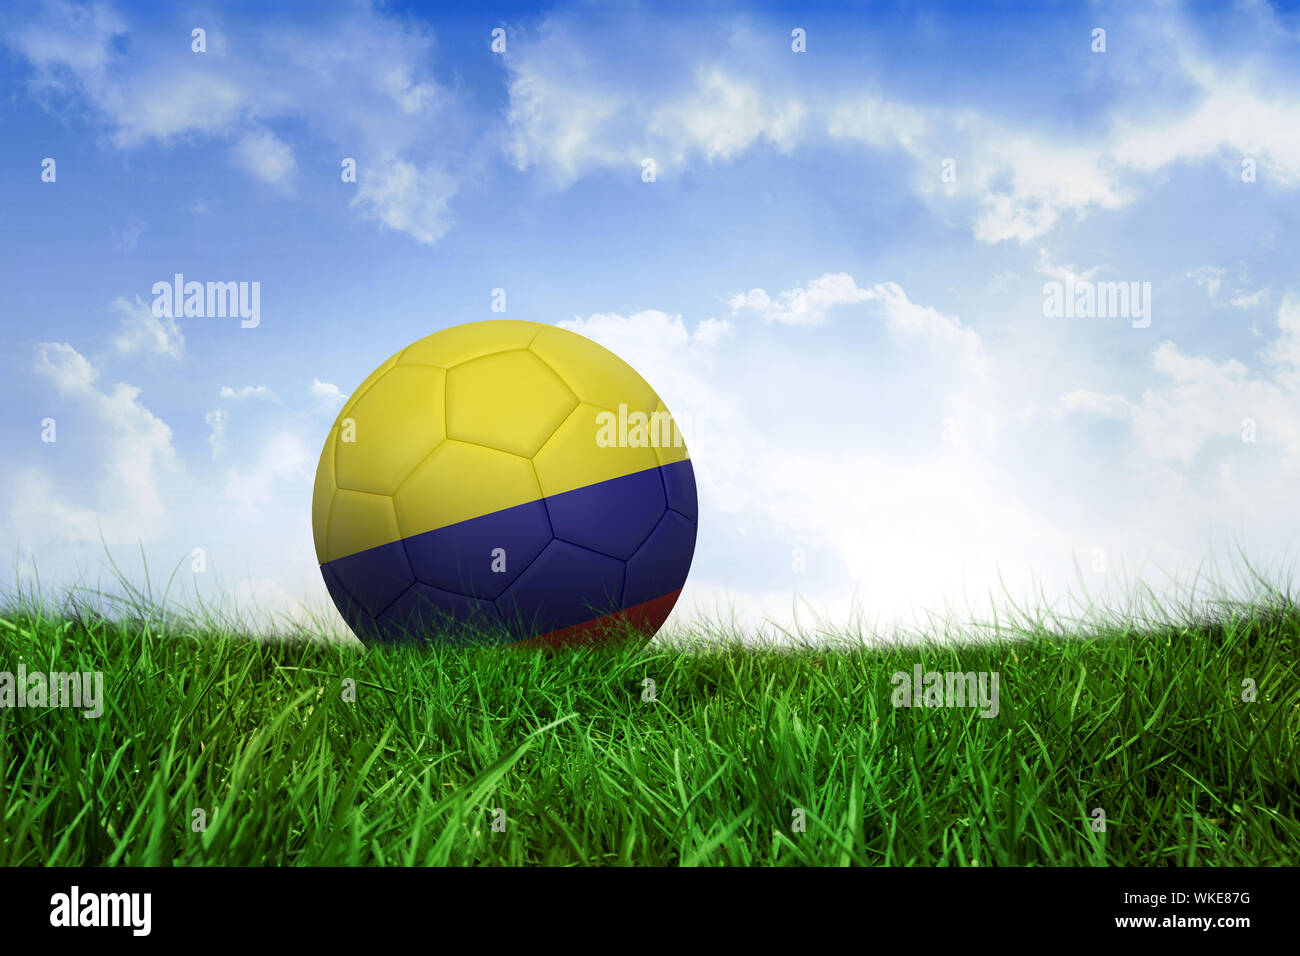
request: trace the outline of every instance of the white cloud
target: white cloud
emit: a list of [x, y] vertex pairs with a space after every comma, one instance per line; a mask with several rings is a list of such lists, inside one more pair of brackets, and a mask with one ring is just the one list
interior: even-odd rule
[[343, 394], [336, 384], [321, 381], [317, 378], [313, 378], [309, 391], [311, 395], [316, 401], [318, 408], [332, 412], [337, 412], [347, 400], [348, 395]]
[[1220, 157], [1235, 168], [1243, 158], [1256, 158], [1261, 175], [1286, 188], [1300, 186], [1300, 104], [1293, 99], [1279, 97], [1274, 89], [1260, 86], [1239, 66], [1236, 73], [1222, 69], [1193, 54], [1187, 57], [1184, 65], [1199, 88], [1198, 103], [1165, 119], [1121, 120], [1112, 135], [1109, 153], [1117, 163], [1146, 172], [1156, 171], [1178, 161], [1197, 162]]
[[284, 187], [288, 186], [296, 169], [296, 162], [291, 148], [269, 131], [262, 130], [245, 134], [234, 147], [233, 158], [236, 165], [268, 184]]
[[[978, 141], [976, 156], [965, 166], [974, 168], [973, 182], [981, 209], [975, 220], [974, 235], [979, 240], [992, 243], [1015, 239], [1025, 243], [1052, 229], [1067, 211], [1080, 215], [1095, 209], [1116, 210], [1131, 200], [1131, 195], [1107, 172], [1106, 161], [1092, 146], [1044, 142], [1027, 135], [1000, 137], [997, 131], [989, 128]], [[999, 185], [1003, 177], [1010, 180], [1006, 187]]]
[[[448, 138], [448, 127], [469, 127], [474, 117], [431, 78], [434, 38], [417, 25], [366, 4], [348, 5], [295, 27], [232, 17], [208, 32], [208, 52], [198, 56], [188, 49], [189, 20], [116, 13], [103, 4], [84, 9], [58, 0], [5, 37], [32, 67], [30, 84], [51, 108], [83, 103], [117, 148], [135, 149], [150, 143], [179, 151], [205, 141], [228, 142], [231, 164], [259, 180], [288, 190], [298, 169], [281, 124], [287, 120], [313, 140], [333, 143], [339, 154], [358, 160], [357, 208], [362, 214], [430, 243], [448, 231], [447, 201], [457, 191], [459, 175], [469, 174], [464, 137]], [[437, 153], [438, 165], [420, 158]], [[207, 211], [202, 202], [191, 211]]]
[[126, 31], [125, 21], [107, 4], [80, 5], [62, 0], [51, 0], [44, 5], [42, 21], [28, 23], [14, 32], [11, 39], [39, 71], [36, 81], [40, 85], [63, 88], [69, 72], [76, 77], [101, 77], [111, 62], [111, 42]]
[[390, 159], [375, 168], [362, 170], [358, 174], [358, 192], [350, 205], [360, 209], [367, 218], [374, 219], [394, 229], [407, 232], [422, 243], [432, 243], [443, 237], [453, 224], [447, 206], [459, 187], [453, 179], [436, 166], [428, 164], [422, 168], [401, 159]]
[[99, 379], [99, 373], [88, 360], [67, 343], [46, 342], [37, 347], [35, 370], [51, 380], [61, 395], [85, 396], [92, 393], [94, 383]]
[[129, 354], [141, 351], [177, 358], [184, 354], [184, 338], [174, 318], [169, 316], [155, 316], [151, 308], [136, 295], [133, 303], [122, 297], [116, 298], [110, 307], [121, 316], [119, 331], [114, 338], [114, 346], [119, 353]]
[[566, 82], [563, 75], [550, 75], [545, 69], [549, 63], [512, 59], [508, 61], [511, 75], [509, 82], [510, 106], [506, 116], [512, 135], [507, 144], [507, 151], [514, 165], [522, 171], [538, 164], [546, 167], [561, 185], [567, 185], [597, 166], [634, 165], [641, 158], [632, 144], [612, 135], [609, 130], [625, 106], [615, 95], [588, 84]]
[[1262, 354], [1269, 367], [1265, 374], [1252, 373], [1241, 361], [1231, 358], [1220, 361], [1204, 356], [1189, 356], [1172, 341], [1162, 342], [1153, 353], [1152, 366], [1158, 380], [1133, 401], [1121, 395], [1078, 390], [1061, 395], [1060, 405], [1067, 410], [1092, 412], [1115, 418], [1129, 418], [1143, 455], [1155, 461], [1173, 461], [1189, 466], [1211, 442], [1225, 439], [1279, 450], [1283, 467], [1300, 470], [1300, 298], [1288, 297], [1277, 312], [1278, 335]]
[[732, 335], [734, 331], [729, 321], [710, 317], [699, 324], [693, 334], [695, 340], [707, 346], [717, 345], [722, 339]]
[[1122, 394], [1105, 394], [1084, 390], [1075, 390], [1061, 395], [1059, 401], [1060, 406], [1067, 411], [1083, 411], [1095, 413], [1104, 417], [1117, 418], [1127, 417], [1130, 412], [1130, 404]]
[[876, 290], [859, 288], [852, 277], [845, 273], [828, 273], [809, 282], [806, 289], [797, 287], [780, 293], [774, 298], [761, 288], [729, 297], [728, 303], [734, 315], [744, 311], [757, 313], [766, 322], [775, 322], [791, 325], [820, 325], [825, 321], [827, 311], [837, 306], [848, 305], [873, 300], [879, 295]]
[[[833, 139], [856, 140], [874, 148], [899, 148], [911, 155], [918, 165], [913, 185], [922, 195], [965, 196], [978, 204], [972, 232], [979, 241], [995, 243], [1014, 238], [1024, 243], [1053, 229], [1064, 212], [1083, 213], [1093, 208], [1118, 209], [1131, 198], [1111, 173], [1105, 153], [1094, 144], [1052, 140], [1006, 127], [1003, 123], [967, 110], [899, 103], [873, 96], [853, 96], [831, 109], [826, 130]], [[944, 182], [942, 160], [954, 160], [955, 181]]]
[[147, 223], [133, 213], [129, 213], [121, 231], [116, 234], [116, 241], [119, 248], [127, 252], [133, 251], [137, 248], [140, 237], [147, 227]]
[[[663, 68], [661, 75], [691, 79], [664, 81], [651, 90], [624, 75], [617, 44], [588, 42], [584, 33], [591, 25], [548, 18], [535, 41], [514, 43], [506, 62], [509, 73], [508, 150], [517, 168], [542, 167], [560, 186], [569, 184], [597, 168], [634, 170], [644, 156], [679, 166], [699, 157], [709, 161], [733, 161], [764, 142], [782, 151], [825, 140], [856, 140], [874, 149], [901, 149], [916, 162], [915, 188], [921, 193], [971, 197], [977, 204], [973, 226], [975, 236], [985, 242], [1032, 239], [1052, 229], [1065, 213], [1121, 208], [1135, 193], [1118, 176], [1110, 145], [1020, 130], [971, 110], [903, 102], [881, 93], [808, 91], [795, 79], [774, 80], [748, 76], [726, 60], [728, 51], [712, 49], [690, 64], [680, 50], [668, 55], [675, 69]], [[957, 182], [941, 182], [939, 162], [947, 157], [957, 161]]]
[[[77, 400], [82, 408], [97, 422], [98, 438], [103, 441], [104, 452], [97, 510], [108, 534], [129, 539], [163, 525], [167, 511], [161, 488], [163, 481], [180, 473], [180, 464], [172, 443], [171, 429], [138, 401], [140, 389], [122, 382], [105, 391], [95, 386], [100, 376], [88, 360], [68, 344], [47, 342], [37, 345], [35, 371], [52, 382], [61, 394]], [[70, 440], [65, 429], [61, 442]], [[81, 511], [67, 506], [68, 513]]]
[[[921, 194], [968, 197], [977, 204], [972, 233], [982, 242], [1030, 241], [1054, 229], [1066, 214], [1080, 217], [1098, 210], [1117, 210], [1134, 201], [1142, 184], [1176, 163], [1219, 160], [1236, 172], [1243, 157], [1255, 157], [1269, 183], [1286, 188], [1300, 187], [1300, 102], [1283, 97], [1239, 67], [1236, 73], [1214, 67], [1174, 32], [1175, 55], [1195, 93], [1189, 104], [1164, 107], [1155, 121], [1148, 113], [1116, 114], [1103, 134], [1084, 137], [1066, 131], [1056, 134], [1020, 130], [994, 118], [965, 109], [897, 102], [876, 94], [850, 96], [831, 108], [826, 128], [831, 138], [856, 140], [876, 149], [902, 149], [917, 162], [916, 188]], [[945, 183], [940, 179], [940, 158], [956, 160], [956, 183]]]
[[956, 354], [972, 370], [982, 370], [985, 362], [984, 350], [978, 333], [962, 324], [958, 318], [945, 315], [932, 307], [919, 305], [910, 301], [905, 293], [896, 283], [887, 282], [873, 286], [872, 293], [883, 303], [887, 325], [893, 331], [922, 338], [940, 350]]
[[1052, 278], [1067, 284], [1080, 284], [1091, 280], [1100, 270], [1102, 266], [1096, 266], [1082, 271], [1076, 264], [1065, 265], [1054, 262], [1046, 249], [1040, 249], [1037, 271]]
[[1155, 459], [1174, 459], [1186, 465], [1191, 463], [1199, 451], [1213, 438], [1239, 437], [1244, 418], [1278, 406], [1283, 397], [1273, 384], [1252, 378], [1243, 364], [1233, 358], [1219, 363], [1207, 357], [1192, 357], [1184, 354], [1170, 341], [1158, 346], [1153, 358], [1153, 368], [1165, 381], [1145, 391], [1132, 411], [1134, 431], [1146, 454]]
[[249, 513], [265, 507], [271, 503], [275, 491], [280, 484], [298, 482], [309, 492], [316, 462], [298, 435], [284, 430], [273, 435], [264, 448], [260, 459], [249, 469], [234, 468], [227, 473], [224, 494], [240, 513]]
[[638, 176], [642, 159], [654, 159], [661, 175], [699, 160], [729, 162], [761, 144], [786, 152], [799, 143], [810, 111], [799, 97], [773, 91], [761, 75], [731, 62], [725, 51], [712, 48], [710, 56], [691, 61], [691, 43], [675, 43], [659, 48], [655, 63], [656, 82], [649, 86], [637, 72], [628, 70], [624, 43], [642, 44], [637, 27], [608, 11], [579, 17], [559, 11], [546, 16], [533, 37], [513, 37], [506, 62], [508, 94], [506, 154], [520, 171], [535, 168], [562, 187], [597, 169], [621, 169]]
[[[76, 584], [116, 593], [111, 569], [96, 576], [93, 567], [105, 565], [104, 548], [135, 585], [143, 581], [146, 570], [134, 557], [142, 547], [148, 555], [148, 576], [158, 585], [180, 560], [175, 599], [185, 605], [197, 593], [214, 607], [225, 608], [233, 597], [241, 610], [297, 614], [303, 601], [318, 609], [330, 608], [314, 559], [309, 502], [315, 462], [294, 428], [301, 424], [291, 415], [280, 421], [260, 416], [269, 433], [243, 432], [237, 445], [226, 446], [227, 412], [218, 406], [204, 416], [213, 455], [239, 453], [227, 469], [208, 466], [186, 469], [173, 445], [171, 428], [142, 403], [140, 389], [125, 383], [106, 386], [97, 365], [66, 343], [46, 342], [36, 348], [33, 366], [41, 393], [56, 393], [60, 401], [48, 413], [57, 419], [57, 442], [22, 449], [0, 474], [0, 537], [17, 542], [21, 568], [36, 564], [46, 590]], [[194, 549], [203, 549], [206, 573], [191, 573]]]
[[868, 302], [879, 304], [887, 328], [896, 333], [923, 339], [942, 351], [954, 353], [973, 368], [980, 368], [984, 361], [983, 348], [977, 332], [963, 325], [957, 318], [944, 315], [931, 307], [921, 306], [910, 301], [901, 287], [892, 282], [878, 283], [868, 288], [859, 287], [853, 277], [846, 273], [827, 273], [808, 282], [806, 288], [799, 287], [781, 292], [774, 297], [761, 288], [732, 296], [727, 300], [733, 315], [750, 312], [760, 315], [764, 321], [801, 326], [816, 326], [825, 322], [829, 309]]
[[1186, 277], [1194, 280], [1199, 287], [1205, 288], [1211, 300], [1216, 299], [1226, 270], [1220, 267], [1207, 266], [1187, 272]]
[[1227, 303], [1238, 309], [1251, 309], [1263, 304], [1268, 294], [1268, 286], [1263, 287], [1250, 292], [1247, 287], [1252, 284], [1245, 261], [1238, 263], [1234, 269], [1235, 281], [1227, 279], [1229, 272], [1227, 268], [1216, 266], [1205, 266], [1186, 272], [1185, 276], [1195, 281], [1198, 286], [1205, 289], [1211, 301], [1219, 302], [1219, 293], [1224, 287], [1225, 281], [1233, 281], [1233, 292]]
[[926, 148], [926, 141], [930, 135], [930, 113], [923, 108], [889, 100], [878, 95], [859, 95], [832, 108], [827, 118], [827, 131], [833, 139], [854, 139], [878, 149], [901, 148], [909, 152], [919, 152]]
[[[814, 87], [796, 71], [752, 71], [752, 38], [737, 28], [720, 44], [673, 43], [657, 51], [657, 83], [647, 87], [642, 71], [628, 69], [624, 42], [639, 42], [637, 18], [610, 12], [550, 12], [530, 35], [513, 35], [505, 62], [508, 96], [504, 149], [519, 170], [538, 169], [562, 187], [599, 168], [638, 174], [642, 158], [654, 158], [666, 173], [696, 161], [731, 162], [764, 145], [784, 151], [829, 140], [855, 140], [872, 149], [902, 150], [914, 170], [912, 186], [921, 195], [971, 202], [971, 231], [980, 242], [1032, 241], [1068, 219], [1126, 206], [1175, 163], [1216, 161], [1235, 168], [1243, 156], [1258, 159], [1263, 181], [1284, 188], [1300, 187], [1300, 104], [1273, 89], [1246, 64], [1215, 68], [1174, 25], [1148, 38], [1180, 73], [1170, 79], [1190, 87], [1192, 95], [1156, 110], [1144, 99], [1122, 106], [1101, 131], [1030, 129], [968, 108], [905, 101], [882, 90]], [[81, 95], [108, 126], [114, 142], [128, 148], [152, 141], [174, 146], [198, 137], [229, 138], [233, 162], [260, 180], [286, 187], [296, 171], [292, 151], [274, 127], [291, 116], [357, 160], [360, 172], [353, 206], [360, 214], [431, 244], [450, 228], [449, 203], [468, 174], [464, 156], [478, 146], [453, 143], [449, 158], [447, 128], [463, 132], [470, 124], [454, 93], [434, 82], [427, 68], [435, 43], [425, 31], [366, 7], [331, 15], [305, 34], [278, 28], [211, 31], [209, 54], [194, 56], [182, 43], [147, 58], [131, 58], [115, 45], [123, 37], [141, 43], [140, 28], [100, 6], [86, 10], [57, 2], [42, 16], [10, 34], [10, 43], [32, 63], [37, 88]], [[956, 182], [941, 181], [939, 163], [956, 160]]]
[[235, 389], [229, 386], [222, 386], [219, 391], [219, 397], [226, 400], [242, 401], [254, 399], [273, 401], [278, 401], [276, 394], [268, 387], [264, 385], [246, 386]]
[[1275, 367], [1277, 380], [1290, 388], [1300, 391], [1300, 296], [1292, 295], [1286, 297], [1277, 311], [1277, 322], [1280, 333], [1266, 351], [1265, 356]]
[[[1225, 79], [1189, 70], [1185, 78], [1200, 85], [1203, 104], [1176, 107], [1163, 137], [1144, 119], [1119, 114], [1101, 136], [1025, 129], [967, 108], [904, 102], [880, 91], [807, 92], [797, 79], [752, 78], [728, 62], [728, 50], [713, 48], [692, 63], [680, 48], [670, 53], [662, 75], [690, 79], [666, 81], [649, 90], [625, 74], [615, 44], [588, 42], [589, 24], [555, 17], [547, 18], [534, 41], [514, 41], [507, 59], [509, 100], [507, 150], [518, 168], [540, 167], [563, 186], [596, 169], [634, 169], [644, 156], [679, 165], [698, 157], [708, 161], [732, 161], [765, 142], [783, 151], [824, 140], [855, 140], [873, 149], [901, 149], [914, 163], [913, 187], [922, 194], [973, 201], [972, 233], [982, 242], [1029, 241], [1054, 229], [1064, 217], [1120, 208], [1134, 201], [1141, 181], [1181, 160], [1202, 160], [1229, 149], [1246, 154], [1256, 145], [1276, 183], [1296, 185], [1288, 157], [1300, 153], [1289, 133], [1294, 106], [1262, 96], [1257, 85], [1239, 77], [1227, 98], [1213, 92]], [[941, 180], [941, 161], [956, 162], [956, 182]], [[1239, 107], [1231, 124], [1215, 122], [1216, 111]]]
[[34, 542], [62, 547], [97, 543], [104, 516], [93, 508], [79, 507], [67, 501], [46, 475], [36, 469], [25, 468], [17, 471], [8, 487], [5, 497], [9, 506], [7, 520], [17, 539], [27, 544]]
[[227, 414], [225, 410], [220, 408], [214, 408], [205, 414], [204, 421], [210, 428], [208, 440], [213, 458], [217, 458], [224, 453], [227, 447], [226, 436]]
[[991, 291], [1000, 291], [1006, 288], [1021, 278], [1020, 274], [1013, 270], [1006, 270], [995, 273], [988, 284]]
[[709, 160], [729, 160], [764, 140], [783, 150], [792, 148], [807, 109], [793, 97], [777, 102], [764, 97], [756, 84], [729, 75], [716, 65], [700, 69], [695, 88], [678, 99], [654, 108], [648, 119], [647, 130], [651, 138], [663, 143], [678, 144], [674, 156], [679, 162], [693, 149], [701, 152]]
[[1238, 308], [1245, 309], [1257, 307], [1263, 303], [1268, 293], [1268, 287], [1257, 289], [1254, 293], [1246, 293], [1243, 289], [1230, 300], [1230, 304]]

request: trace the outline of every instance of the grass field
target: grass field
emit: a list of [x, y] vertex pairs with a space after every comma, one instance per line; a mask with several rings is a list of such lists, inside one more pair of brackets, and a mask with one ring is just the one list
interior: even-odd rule
[[[650, 647], [565, 652], [397, 650], [249, 639], [195, 625], [76, 619], [16, 609], [0, 617], [0, 671], [103, 671], [106, 706], [98, 720], [72, 709], [0, 708], [0, 864], [101, 865], [260, 864], [1215, 865], [1300, 863], [1300, 607], [1282, 600], [1222, 612], [1212, 621], [1064, 637], [1042, 633], [965, 646], [822, 650]], [[895, 708], [892, 673], [922, 670], [999, 673], [1000, 711], [986, 719], [970, 708]], [[1241, 698], [1247, 677], [1258, 686], [1254, 702]], [[1094, 809], [1105, 811], [1105, 832], [1095, 829]]]

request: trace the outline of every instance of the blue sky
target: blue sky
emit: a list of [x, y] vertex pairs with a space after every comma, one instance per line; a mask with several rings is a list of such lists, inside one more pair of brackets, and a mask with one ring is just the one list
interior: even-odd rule
[[[0, 15], [0, 288], [5, 306], [0, 574], [39, 572], [49, 586], [99, 577], [105, 544], [136, 574], [141, 544], [156, 574], [183, 561], [183, 587], [260, 609], [328, 608], [310, 544], [310, 477], [338, 404], [384, 358], [430, 331], [491, 317], [492, 289], [506, 289], [508, 317], [563, 324], [607, 344], [639, 369], [683, 421], [699, 481], [702, 511], [695, 565], [678, 613], [723, 612], [747, 623], [915, 619], [933, 612], [980, 618], [998, 593], [1063, 609], [1084, 596], [1118, 606], [1142, 579], [1161, 595], [1185, 590], [1208, 558], [1227, 566], [1237, 548], [1266, 569], [1291, 566], [1300, 462], [1300, 295], [1295, 268], [1300, 203], [1300, 22], [1293, 8], [1262, 3], [971, 9], [958, 5], [532, 5], [310, 4], [267, 15], [257, 6], [52, 3], [17, 4]], [[260, 282], [261, 320], [154, 317], [152, 286], [180, 272], [195, 280]], [[1149, 325], [1130, 315], [1047, 316], [1045, 284], [1134, 283], [1150, 290]], [[208, 571], [189, 573], [192, 549], [204, 548]], [[357, 182], [340, 180], [342, 158], [357, 160]], [[206, 30], [206, 53], [191, 51], [192, 29]], [[44, 419], [55, 420], [57, 441], [41, 441]]]

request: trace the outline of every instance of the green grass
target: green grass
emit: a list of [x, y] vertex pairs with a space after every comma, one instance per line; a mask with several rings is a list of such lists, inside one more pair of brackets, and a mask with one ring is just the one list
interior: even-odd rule
[[[126, 621], [13, 609], [0, 618], [0, 670], [103, 671], [107, 706], [100, 720], [67, 709], [0, 709], [0, 864], [91, 865], [304, 864], [1215, 865], [1300, 863], [1300, 689], [1300, 608], [1281, 600], [1224, 611], [1211, 621], [1127, 631], [1117, 625], [1075, 638], [1041, 633], [967, 645], [825, 650], [647, 647], [565, 652], [397, 650], [249, 639], [155, 616]], [[919, 662], [925, 670], [999, 671], [1001, 713], [985, 720], [970, 709], [895, 709], [889, 675]], [[1242, 701], [1243, 678], [1257, 683], [1258, 700]], [[1093, 831], [1091, 812], [1105, 810], [1106, 832]], [[493, 830], [493, 808], [505, 810], [505, 832]], [[645, 678], [655, 681], [656, 701], [643, 700]], [[191, 828], [198, 807], [207, 815], [205, 831]], [[355, 681], [356, 702], [344, 701], [344, 681]]]

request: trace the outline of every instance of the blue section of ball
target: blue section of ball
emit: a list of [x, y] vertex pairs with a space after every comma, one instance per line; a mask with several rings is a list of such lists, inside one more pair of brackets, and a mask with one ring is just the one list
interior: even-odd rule
[[690, 461], [682, 461], [602, 482], [375, 547], [322, 565], [326, 585], [349, 626], [368, 643], [439, 641], [454, 643], [520, 640], [560, 630], [677, 592], [686, 579], [694, 552], [696, 501]]
[[338, 559], [329, 563], [340, 585], [353, 601], [369, 614], [377, 617], [401, 594], [415, 582], [403, 542], [400, 540]]
[[624, 560], [630, 557], [654, 528], [667, 509], [659, 468], [653, 468], [546, 499], [554, 533], [557, 538]]
[[646, 540], [628, 560], [623, 599], [624, 606], [632, 606], [651, 600], [680, 587], [686, 576], [692, 560], [696, 531], [694, 524], [675, 511], [667, 511]]
[[389, 635], [389, 639], [420, 643], [435, 637], [454, 643], [494, 642], [502, 638], [503, 622], [501, 615], [492, 602], [437, 588], [416, 581], [394, 601], [378, 619], [379, 628]]
[[432, 587], [489, 600], [497, 598], [542, 551], [553, 538], [546, 502], [538, 500], [406, 539], [406, 550], [416, 579]]
[[554, 540], [496, 603], [511, 630], [523, 636], [542, 634], [584, 622], [620, 610], [626, 562], [561, 540]]
[[661, 467], [659, 471], [664, 484], [667, 500], [667, 506], [687, 518], [693, 526], [698, 525], [698, 510], [696, 486], [693, 471], [689, 460]]

